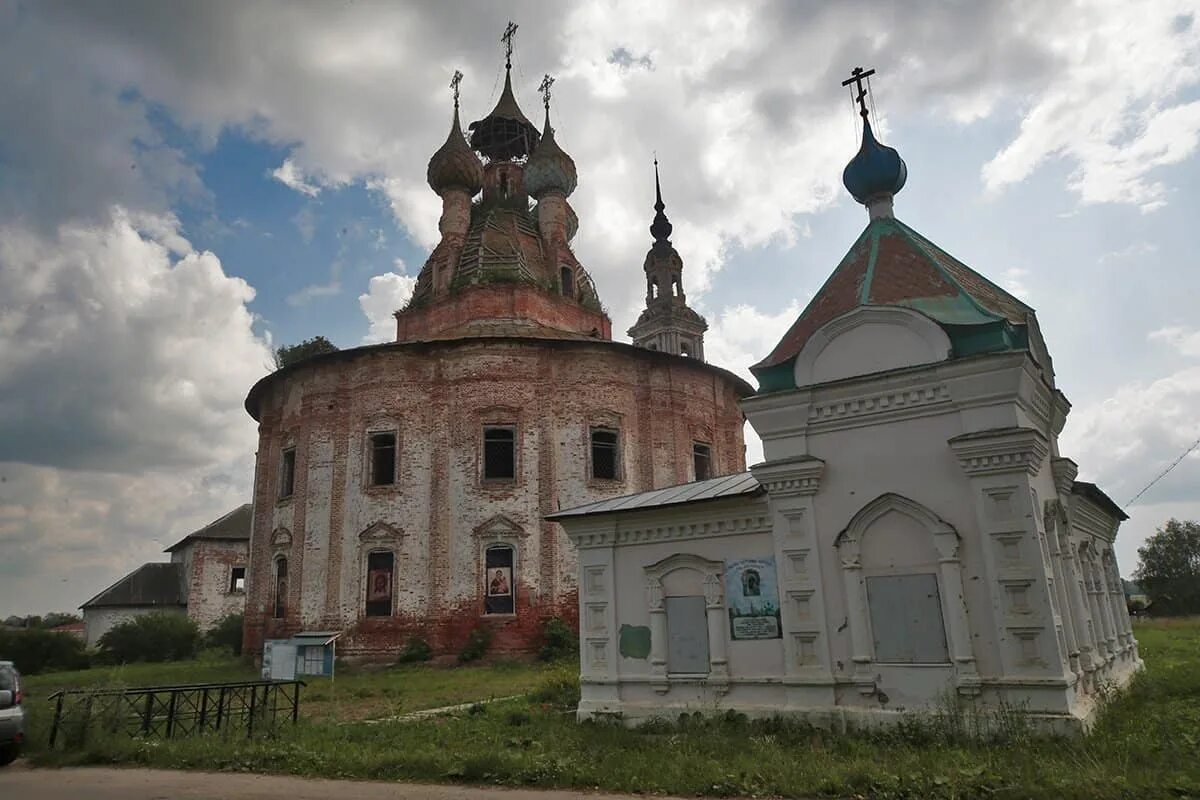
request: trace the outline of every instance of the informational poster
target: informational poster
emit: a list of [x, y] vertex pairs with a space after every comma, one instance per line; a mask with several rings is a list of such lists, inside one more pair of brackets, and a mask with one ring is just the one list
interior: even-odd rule
[[761, 558], [742, 559], [725, 563], [725, 593], [730, 622], [731, 640], [775, 639], [781, 638], [780, 610], [775, 561], [773, 556]]

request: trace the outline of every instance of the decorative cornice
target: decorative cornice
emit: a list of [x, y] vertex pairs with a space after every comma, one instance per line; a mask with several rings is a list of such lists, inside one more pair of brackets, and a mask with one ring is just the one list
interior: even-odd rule
[[823, 460], [812, 457], [804, 457], [764, 462], [751, 467], [751, 471], [755, 478], [766, 489], [769, 496], [783, 497], [794, 496], [810, 496], [816, 494], [819, 490], [825, 464]]
[[590, 531], [570, 536], [579, 548], [614, 546], [618, 544], [645, 543], [758, 533], [771, 533], [771, 526], [767, 515], [763, 513], [701, 522], [693, 522], [622, 529], [611, 528], [603, 531]]
[[1037, 476], [1049, 450], [1046, 438], [1038, 431], [1031, 428], [1013, 427], [965, 434], [951, 438], [948, 443], [956, 455], [963, 470], [971, 476], [1022, 472]]
[[810, 424], [906, 410], [950, 402], [951, 398], [948, 388], [944, 383], [917, 388], [897, 388], [849, 399], [841, 399], [825, 402], [815, 402], [809, 406], [808, 417]]
[[490, 518], [473, 529], [472, 536], [477, 539], [488, 538], [523, 538], [528, 536], [529, 532], [509, 518], [503, 515], [497, 514]]
[[358, 537], [361, 543], [396, 542], [402, 539], [404, 535], [402, 531], [385, 522], [380, 521], [376, 521], [361, 532]]

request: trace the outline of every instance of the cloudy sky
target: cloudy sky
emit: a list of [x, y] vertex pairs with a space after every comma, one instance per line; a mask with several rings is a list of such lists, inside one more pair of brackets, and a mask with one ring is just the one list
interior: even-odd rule
[[[752, 2], [411, 3], [53, 2], [0, 1], [0, 615], [72, 608], [184, 534], [248, 499], [257, 431], [241, 405], [248, 387], [269, 369], [271, 347], [322, 333], [344, 348], [391, 337], [391, 311], [402, 303], [436, 236], [439, 202], [423, 181], [427, 158], [445, 138], [450, 112], [449, 77], [460, 68], [465, 121], [486, 115], [499, 93], [503, 62], [499, 35], [509, 18], [519, 23], [513, 80], [526, 114], [540, 120], [536, 87], [544, 73], [554, 74], [557, 139], [579, 165], [577, 253], [594, 277], [617, 331], [625, 331], [638, 312], [653, 193], [651, 158], [657, 152], [689, 297], [710, 320], [709, 360], [742, 372], [767, 352], [851, 244], [867, 218], [840, 186], [840, 169], [857, 148], [854, 112], [840, 79], [857, 63], [878, 69], [873, 88], [882, 139], [898, 148], [909, 164], [909, 184], [896, 200], [896, 215], [1035, 307], [1073, 410], [1061, 445], [1089, 478], [1125, 504], [1200, 436], [1200, 258], [1192, 238], [1200, 195], [1200, 0], [1134, 3]], [[1123, 574], [1134, 571], [1137, 545], [1169, 516], [1200, 518], [1199, 450], [1134, 503], [1118, 542]]]

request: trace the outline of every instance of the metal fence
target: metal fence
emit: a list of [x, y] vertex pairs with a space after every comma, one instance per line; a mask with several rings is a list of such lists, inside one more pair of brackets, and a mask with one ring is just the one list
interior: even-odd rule
[[54, 703], [54, 715], [48, 745], [80, 746], [95, 734], [169, 738], [221, 731], [229, 735], [244, 734], [248, 737], [273, 731], [281, 721], [294, 723], [298, 718], [302, 681], [247, 681], [231, 683], [199, 684], [118, 689], [83, 689], [58, 691], [47, 698]]

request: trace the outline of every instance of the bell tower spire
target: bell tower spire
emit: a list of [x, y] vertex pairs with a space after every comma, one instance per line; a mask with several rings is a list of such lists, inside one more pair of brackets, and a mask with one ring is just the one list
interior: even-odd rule
[[688, 306], [682, 283], [683, 262], [669, 239], [674, 228], [665, 214], [658, 160], [654, 158], [656, 200], [654, 205], [655, 215], [649, 229], [654, 241], [645, 259], [644, 267], [647, 283], [646, 307], [635, 324], [628, 332], [635, 346], [703, 360], [703, 334], [708, 329], [704, 318]]

